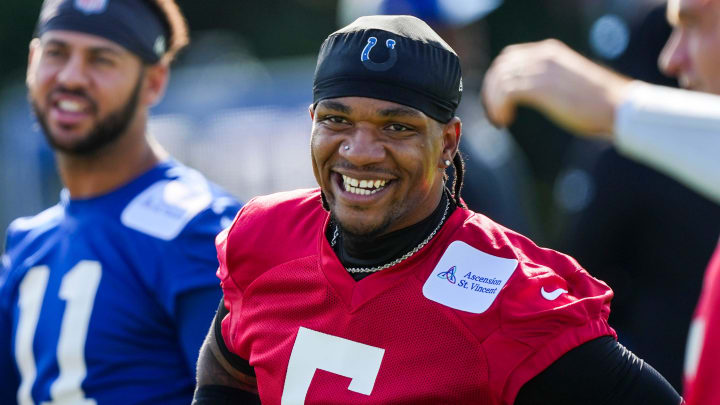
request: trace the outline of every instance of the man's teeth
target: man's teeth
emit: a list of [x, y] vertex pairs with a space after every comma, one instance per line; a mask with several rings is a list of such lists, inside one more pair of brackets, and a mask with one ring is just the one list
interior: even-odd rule
[[360, 180], [344, 175], [342, 175], [345, 189], [350, 192], [355, 194], [364, 195], [370, 195], [375, 193], [382, 189], [386, 184], [387, 180]]
[[66, 100], [62, 100], [58, 102], [58, 107], [62, 110], [69, 112], [79, 112], [83, 110], [83, 106], [79, 103], [74, 101]]

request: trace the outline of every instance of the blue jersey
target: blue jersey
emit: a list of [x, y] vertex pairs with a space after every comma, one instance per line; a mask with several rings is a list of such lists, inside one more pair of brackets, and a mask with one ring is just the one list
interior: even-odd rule
[[[59, 204], [33, 217], [17, 219], [9, 226], [0, 275], [0, 404], [138, 404], [142, 403], [187, 404], [191, 401], [195, 380], [178, 335], [178, 303], [183, 295], [202, 290], [217, 289], [216, 300], [220, 297], [214, 236], [231, 222], [240, 204], [197, 172], [171, 160], [160, 164], [126, 185], [103, 196], [82, 200], [69, 199], [65, 190]], [[194, 326], [204, 335], [211, 323], [212, 313]], [[217, 300], [207, 305], [217, 307]]]

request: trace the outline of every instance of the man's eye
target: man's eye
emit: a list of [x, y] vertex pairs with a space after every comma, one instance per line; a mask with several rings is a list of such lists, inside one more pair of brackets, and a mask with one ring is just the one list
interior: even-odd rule
[[44, 53], [46, 57], [49, 57], [54, 58], [62, 56], [62, 52], [58, 49], [46, 49]]
[[401, 124], [393, 123], [395, 124], [391, 124], [386, 127], [389, 130], [398, 132], [407, 131], [412, 131], [413, 129], [407, 126]]
[[110, 59], [111, 58], [102, 57], [98, 56], [93, 59], [93, 63], [106, 66], [112, 66], [115, 64], [114, 60]]
[[324, 118], [325, 121], [329, 121], [329, 122], [337, 124], [346, 124], [350, 123], [344, 118], [339, 116], [328, 116]]

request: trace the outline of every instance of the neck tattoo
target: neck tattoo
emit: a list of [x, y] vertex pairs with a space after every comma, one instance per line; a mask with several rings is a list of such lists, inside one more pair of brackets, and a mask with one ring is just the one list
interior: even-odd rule
[[[345, 269], [350, 273], [368, 273], [380, 271], [396, 265], [408, 259], [429, 243], [445, 222], [450, 205], [449, 199], [446, 199], [446, 205], [442, 217], [437, 225], [427, 237], [412, 249], [400, 257], [383, 265], [372, 267], [355, 267]], [[334, 228], [332, 239], [330, 243], [331, 247], [335, 247], [340, 232], [337, 223]]]

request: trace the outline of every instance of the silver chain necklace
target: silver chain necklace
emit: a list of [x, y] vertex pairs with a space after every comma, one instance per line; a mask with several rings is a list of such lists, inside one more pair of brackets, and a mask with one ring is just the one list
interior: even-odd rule
[[[386, 264], [374, 267], [363, 267], [347, 268], [346, 270], [351, 273], [368, 273], [380, 271], [396, 265], [411, 257], [426, 245], [434, 236], [442, 226], [444, 224], [450, 205], [449, 197], [446, 201], [445, 209], [442, 217], [438, 224], [428, 236], [428, 237], [421, 242], [411, 250], [402, 256]], [[332, 239], [330, 243], [331, 247], [334, 247], [337, 241], [339, 234], [339, 229], [336, 223], [334, 230]]]

